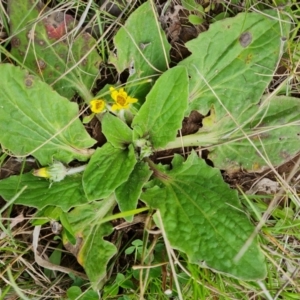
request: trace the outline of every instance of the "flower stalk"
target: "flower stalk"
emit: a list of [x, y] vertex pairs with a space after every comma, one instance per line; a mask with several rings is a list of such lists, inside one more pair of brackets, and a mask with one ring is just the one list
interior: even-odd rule
[[78, 167], [70, 168], [66, 168], [61, 162], [57, 161], [56, 161], [48, 167], [44, 167], [33, 171], [33, 175], [39, 177], [47, 178], [52, 182], [57, 182], [61, 181], [67, 176], [82, 172], [84, 171], [87, 165], [83, 165]]
[[209, 146], [217, 143], [219, 139], [214, 135], [210, 133], [195, 133], [197, 134], [193, 134], [180, 137], [177, 137], [174, 141], [170, 142], [165, 146], [161, 148], [155, 149], [158, 151], [163, 151], [177, 148], [186, 147]]

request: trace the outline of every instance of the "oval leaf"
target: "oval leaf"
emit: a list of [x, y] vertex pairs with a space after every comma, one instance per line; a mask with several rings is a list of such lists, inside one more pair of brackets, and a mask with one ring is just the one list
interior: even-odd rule
[[147, 96], [145, 102], [135, 117], [132, 123], [132, 126], [137, 136], [149, 139], [153, 147], [156, 148], [163, 147], [169, 142], [174, 140], [178, 131], [181, 127], [181, 126], [185, 111], [188, 105], [188, 79], [186, 69], [183, 67], [176, 67], [164, 73], [156, 82], [154, 86]]
[[[198, 110], [203, 116], [207, 114], [213, 104], [216, 111], [216, 121], [222, 118], [230, 112], [233, 117], [237, 118], [249, 107], [259, 102], [262, 95], [273, 76], [274, 69], [281, 55], [282, 35], [288, 36], [288, 22], [281, 22], [278, 18], [278, 11], [265, 11], [264, 14], [258, 13], [242, 13], [233, 18], [228, 18], [210, 25], [209, 31], [200, 34], [196, 39], [189, 41], [186, 45], [192, 54], [179, 64], [187, 68], [190, 79], [190, 110]], [[283, 13], [279, 19], [284, 19]]]
[[103, 118], [101, 122], [102, 128], [102, 130], [108, 142], [112, 144], [114, 147], [123, 149], [127, 145], [132, 142], [132, 131], [122, 120], [115, 116], [109, 113], [106, 113]]
[[[170, 62], [169, 53], [171, 47], [168, 42], [165, 33], [159, 26], [158, 17], [150, 1], [148, 1], [139, 7], [132, 13], [130, 15], [125, 24], [114, 37], [114, 43], [117, 50], [116, 53], [110, 55], [110, 62], [114, 64], [119, 73], [123, 72], [125, 69], [129, 69], [130, 75], [128, 81], [132, 82], [167, 70], [169, 60]], [[133, 86], [129, 84], [128, 89], [129, 94], [137, 98], [141, 98], [145, 96], [151, 87], [151, 84], [142, 84]], [[145, 28], [145, 24], [147, 26], [147, 30], [141, 30], [141, 28]]]
[[2, 87], [0, 90], [0, 124], [1, 129], [0, 142], [3, 146], [11, 151], [15, 156], [25, 156], [30, 154], [37, 158], [42, 165], [50, 164], [55, 159], [67, 163], [75, 159], [83, 161], [87, 160], [91, 156], [91, 151], [87, 149], [92, 146], [95, 142], [88, 134], [78, 118], [78, 106], [57, 94], [53, 89], [43, 82], [37, 77], [30, 75], [25, 71], [10, 64], [2, 64], [0, 67], [0, 76], [2, 83]]
[[86, 168], [83, 175], [83, 186], [88, 199], [93, 200], [101, 199], [107, 197], [119, 186], [126, 181], [134, 168], [136, 161], [134, 150], [131, 144], [128, 149], [123, 150], [123, 149], [114, 148], [111, 144], [107, 143], [102, 147], [97, 149], [93, 155]]
[[237, 191], [231, 189], [224, 182], [219, 170], [210, 167], [192, 151], [186, 162], [182, 162], [182, 157], [176, 155], [172, 163], [173, 167], [170, 171], [156, 170], [156, 186], [147, 190], [141, 197], [147, 204], [159, 210], [161, 214], [164, 228], [168, 239], [173, 247], [186, 253], [190, 262], [219, 271], [244, 280], [257, 280], [266, 277], [266, 268], [264, 258], [255, 239], [240, 260], [236, 262], [235, 258], [247, 240], [253, 232], [254, 228], [247, 217], [242, 211], [238, 198]]
[[[29, 69], [39, 75], [43, 80], [49, 84], [53, 84], [53, 88], [61, 95], [71, 99], [77, 91], [84, 99], [90, 96], [90, 92], [99, 74], [99, 66], [101, 59], [96, 49], [91, 50], [96, 45], [96, 40], [86, 32], [79, 33], [76, 39], [67, 39], [68, 34], [76, 25], [76, 21], [71, 15], [67, 14], [60, 10], [52, 11], [45, 5], [40, 2], [33, 3], [29, 0], [20, 1], [18, 0], [10, 0], [8, 6], [10, 21], [10, 35], [13, 36], [11, 43], [13, 56], [20, 61]], [[78, 64], [77, 64], [87, 52], [91, 52]], [[24, 30], [19, 30], [23, 28], [27, 28]], [[72, 69], [69, 73], [68, 69]]]

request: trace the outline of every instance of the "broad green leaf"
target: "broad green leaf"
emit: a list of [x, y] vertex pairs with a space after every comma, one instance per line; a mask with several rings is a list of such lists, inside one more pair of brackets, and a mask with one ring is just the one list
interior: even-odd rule
[[[13, 56], [33, 72], [40, 75], [43, 80], [49, 84], [53, 84], [54, 89], [63, 96], [71, 99], [77, 91], [84, 99], [90, 97], [90, 91], [99, 73], [98, 67], [101, 61], [96, 49], [90, 51], [97, 41], [86, 32], [82, 32], [75, 38], [65, 33], [72, 31], [76, 24], [74, 18], [70, 15], [66, 14], [62, 11], [51, 11], [37, 0], [34, 5], [30, 0], [19, 1], [13, 0], [8, 2], [10, 21], [10, 33], [12, 37], [11, 43]], [[89, 50], [88, 56], [81, 61], [77, 66], [77, 64]], [[73, 68], [70, 72], [64, 75], [63, 74]]]
[[[125, 182], [116, 189], [115, 194], [118, 205], [121, 212], [125, 211], [134, 210], [137, 206], [138, 200], [142, 191], [144, 185], [149, 179], [152, 173], [152, 172], [149, 168], [148, 164], [140, 160], [135, 166], [127, 181]], [[125, 217], [126, 221], [132, 222], [134, 216], [128, 216], [130, 217]]]
[[210, 128], [218, 137], [219, 145], [210, 148], [209, 158], [213, 161], [215, 166], [221, 169], [225, 169], [231, 172], [238, 170], [242, 167], [246, 171], [263, 171], [269, 164], [261, 157], [263, 156], [275, 166], [279, 165], [290, 160], [297, 155], [300, 150], [300, 102], [298, 98], [281, 96], [279, 97], [274, 97], [268, 102], [263, 105], [251, 107], [245, 114], [245, 123], [243, 129], [249, 139], [248, 140], [240, 130], [233, 130], [230, 124], [229, 118], [225, 117]]
[[76, 245], [74, 246], [70, 244], [66, 236], [63, 236], [63, 240], [65, 247], [75, 255], [78, 261], [84, 268], [93, 288], [98, 290], [101, 286], [103, 280], [107, 273], [106, 267], [109, 261], [117, 251], [116, 247], [111, 243], [105, 240], [104, 237], [112, 233], [113, 229], [110, 223], [98, 224], [112, 209], [116, 202], [112, 196], [106, 199], [98, 202], [93, 202], [73, 209], [68, 215], [68, 219], [75, 233], [77, 241]]
[[25, 206], [34, 207], [40, 210], [47, 206], [55, 206], [60, 207], [63, 211], [67, 211], [71, 208], [88, 202], [87, 201], [82, 186], [82, 176], [78, 175], [70, 176], [66, 177], [63, 181], [52, 183], [50, 187], [49, 181], [36, 177], [29, 173], [20, 175], [13, 176], [0, 181], [0, 195], [7, 201], [11, 200], [23, 187], [27, 186], [23, 193], [15, 200], [14, 204], [20, 204]]
[[186, 69], [182, 67], [176, 67], [167, 71], [158, 79], [146, 98], [145, 102], [135, 117], [132, 123], [132, 126], [137, 135], [144, 138], [148, 138], [154, 148], [164, 147], [169, 142], [175, 139], [177, 132], [181, 127], [182, 122], [188, 103], [188, 79]]
[[212, 24], [207, 32], [202, 33], [195, 39], [185, 44], [192, 54], [179, 64], [187, 68], [190, 79], [190, 102], [189, 106], [190, 110], [198, 110], [202, 115], [206, 115], [213, 104], [216, 111], [216, 122], [229, 113], [236, 119], [251, 106], [258, 103], [267, 86], [272, 79], [274, 70], [281, 54], [282, 37], [288, 37], [288, 22], [278, 20], [284, 16], [275, 10], [262, 13], [242, 13], [233, 18], [225, 19]]
[[186, 162], [177, 154], [173, 160], [171, 171], [163, 171], [159, 169], [155, 172], [157, 179], [153, 182], [157, 184], [140, 196], [148, 205], [159, 210], [162, 217], [163, 225], [172, 247], [186, 253], [190, 262], [219, 271], [244, 280], [257, 280], [266, 277], [266, 269], [264, 257], [255, 239], [238, 262], [234, 259], [252, 233], [254, 229], [247, 216], [243, 211], [238, 199], [237, 191], [231, 189], [224, 182], [219, 170], [210, 167], [192, 151]]
[[91, 154], [91, 150], [87, 149], [92, 146], [95, 142], [88, 134], [78, 118], [78, 104], [70, 102], [58, 94], [51, 88], [37, 77], [30, 75], [24, 70], [9, 64], [0, 64], [0, 77], [2, 84], [0, 91], [0, 125], [1, 129], [0, 138], [1, 145], [17, 156], [25, 156], [30, 154], [37, 158], [42, 165], [51, 164], [54, 159], [60, 161], [67, 163], [75, 159], [83, 161], [87, 160]]
[[275, 96], [269, 99], [263, 96], [261, 105], [252, 106], [234, 123], [228, 115], [217, 121], [215, 114], [214, 107], [212, 107], [210, 116], [203, 119], [203, 127], [195, 134], [184, 136], [181, 142], [188, 146], [204, 145], [209, 151], [208, 158], [213, 161], [215, 167], [232, 172], [240, 170], [241, 168], [249, 172], [259, 172], [269, 167], [268, 160], [273, 166], [277, 166], [290, 160], [300, 151], [299, 136], [300, 103], [298, 98], [282, 96]]
[[135, 153], [132, 144], [126, 150], [115, 148], [107, 142], [105, 145], [95, 151], [84, 172], [83, 177], [83, 186], [88, 199], [93, 200], [101, 199], [109, 196], [114, 190], [128, 179], [136, 163]]
[[132, 130], [121, 120], [117, 117], [109, 113], [106, 113], [103, 118], [101, 122], [102, 127], [102, 131], [104, 134], [108, 142], [112, 144], [115, 148], [120, 148], [122, 149], [132, 142]]
[[[206, 146], [210, 152], [209, 157], [213, 162], [214, 166], [232, 172], [242, 168], [249, 171], [262, 171], [268, 164], [261, 158], [261, 154], [268, 158], [274, 166], [280, 164], [296, 155], [299, 150], [297, 136], [297, 124], [293, 123], [291, 131], [287, 130], [288, 124], [294, 118], [299, 107], [296, 101], [284, 101], [282, 107], [273, 98], [266, 106], [258, 103], [263, 102], [262, 95], [272, 79], [275, 68], [284, 48], [283, 37], [288, 36], [289, 23], [278, 11], [266, 11], [265, 14], [245, 13], [213, 24], [207, 32], [203, 33], [186, 45], [193, 54], [179, 64], [187, 67], [190, 80], [190, 97], [189, 110], [197, 110], [205, 116], [210, 110], [210, 116], [203, 119], [203, 126], [197, 134], [183, 137], [183, 144], [193, 146]], [[257, 149], [248, 141], [245, 135], [250, 136]], [[264, 119], [262, 128], [256, 128], [255, 125], [260, 122]], [[289, 110], [294, 110], [293, 117], [289, 117]], [[282, 136], [285, 136], [286, 143], [281, 142]]]
[[[139, 7], [132, 13], [131, 13], [124, 26], [117, 33], [114, 37], [114, 42], [116, 49], [116, 53], [112, 53], [110, 57], [110, 62], [114, 64], [119, 74], [128, 68], [130, 76], [127, 80], [131, 82], [150, 77], [153, 75], [159, 74], [167, 69], [169, 60], [169, 52], [171, 47], [168, 43], [164, 32], [159, 26], [158, 17], [150, 1], [148, 1]], [[144, 84], [132, 86], [128, 85], [128, 90], [129, 94], [136, 98], [141, 98], [145, 96], [152, 86], [149, 84]], [[145, 28], [147, 30], [141, 30], [141, 28]]]

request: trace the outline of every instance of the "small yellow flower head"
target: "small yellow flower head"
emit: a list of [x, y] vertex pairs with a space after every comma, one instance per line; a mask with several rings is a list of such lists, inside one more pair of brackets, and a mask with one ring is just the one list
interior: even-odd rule
[[57, 161], [48, 167], [44, 167], [33, 171], [33, 175], [39, 177], [48, 178], [51, 180], [49, 181], [58, 182], [64, 179], [66, 175], [67, 171], [66, 167], [60, 162]]
[[120, 110], [129, 108], [129, 106], [131, 103], [135, 103], [139, 100], [138, 99], [130, 97], [124, 90], [124, 87], [118, 90], [114, 89], [116, 88], [110, 87], [111, 96], [112, 98], [115, 102], [115, 104], [113, 104], [112, 108], [113, 112], [115, 110]]
[[33, 171], [33, 175], [38, 177], [49, 178], [50, 178], [49, 170], [48, 169], [50, 168], [45, 167], [43, 168], [41, 168]]
[[100, 99], [101, 100], [95, 99], [90, 101], [91, 109], [92, 112], [97, 114], [98, 113], [102, 112], [105, 108], [105, 101]]

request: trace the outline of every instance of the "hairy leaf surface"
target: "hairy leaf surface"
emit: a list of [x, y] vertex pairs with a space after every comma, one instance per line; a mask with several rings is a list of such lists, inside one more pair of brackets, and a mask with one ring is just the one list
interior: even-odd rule
[[[52, 11], [45, 5], [38, 1], [34, 4], [29, 0], [20, 1], [16, 0], [8, 1], [9, 14], [10, 16], [10, 33], [13, 37], [11, 43], [13, 56], [34, 73], [39, 75], [45, 82], [51, 85], [60, 95], [71, 99], [77, 91], [85, 100], [88, 96], [90, 91], [94, 84], [99, 73], [98, 69], [101, 59], [96, 50], [91, 48], [96, 44], [95, 39], [86, 32], [81, 32], [76, 38], [68, 34], [76, 25], [75, 19], [70, 15], [58, 10]], [[82, 57], [90, 52], [85, 58]]]
[[[130, 76], [127, 81], [131, 82], [159, 74], [167, 69], [168, 63], [170, 60], [169, 55], [169, 51], [171, 47], [168, 43], [164, 32], [160, 27], [154, 5], [152, 6], [150, 1], [147, 1], [131, 13], [124, 26], [117, 33], [114, 38], [114, 43], [117, 50], [116, 53], [112, 53], [110, 57], [110, 62], [114, 64], [119, 74], [128, 68]], [[134, 86], [128, 85], [129, 94], [137, 98], [141, 98], [145, 96], [151, 87], [150, 83], [137, 85]], [[145, 30], [140, 29], [145, 28]]]
[[50, 187], [50, 181], [36, 177], [29, 173], [16, 176], [11, 176], [8, 178], [0, 181], [0, 195], [7, 201], [11, 200], [22, 188], [27, 187], [14, 202], [14, 204], [19, 204], [31, 207], [34, 207], [40, 210], [47, 206], [55, 206], [60, 207], [63, 211], [67, 211], [72, 207], [78, 206], [87, 203], [86, 197], [82, 187], [82, 176], [78, 175], [72, 176], [68, 176], [62, 181], [52, 183]]
[[104, 237], [112, 233], [113, 229], [110, 223], [97, 224], [111, 211], [114, 202], [113, 198], [110, 197], [102, 201], [90, 203], [74, 209], [67, 215], [68, 220], [71, 225], [76, 238], [76, 245], [72, 245], [68, 240], [66, 235], [64, 235], [63, 240], [65, 247], [76, 256], [77, 260], [84, 268], [94, 289], [100, 289], [103, 284], [102, 280], [105, 278], [107, 272], [106, 267], [110, 259], [116, 254], [117, 250], [113, 244], [105, 240]]
[[103, 118], [101, 123], [102, 127], [102, 130], [108, 142], [112, 144], [115, 148], [119, 148], [123, 149], [127, 145], [132, 142], [132, 131], [122, 120], [115, 116], [109, 113], [106, 113]]
[[0, 64], [0, 77], [2, 82], [2, 86], [0, 90], [0, 126], [1, 128], [0, 141], [3, 147], [7, 149], [17, 156], [21, 155], [26, 156], [30, 154], [37, 158], [42, 165], [51, 164], [54, 159], [67, 163], [75, 159], [83, 161], [87, 160], [90, 156], [92, 151], [86, 148], [90, 147], [96, 142], [88, 134], [78, 118], [79, 111], [77, 103], [71, 103], [65, 98], [61, 96], [39, 78], [28, 74], [26, 71], [14, 66], [10, 64]]
[[83, 186], [88, 199], [93, 200], [101, 199], [109, 196], [114, 190], [128, 179], [136, 163], [136, 159], [133, 147], [131, 145], [126, 149], [114, 148], [111, 144], [107, 143], [105, 145], [95, 151], [84, 172], [83, 177]]
[[[138, 200], [142, 192], [142, 188], [148, 181], [152, 173], [152, 172], [149, 168], [148, 164], [140, 160], [135, 166], [127, 181], [118, 187], [115, 192], [116, 198], [121, 212], [135, 209], [137, 206]], [[130, 217], [125, 217], [126, 221], [132, 222], [134, 216], [128, 216]]]
[[174, 157], [172, 170], [168, 171], [159, 169], [154, 172], [156, 176], [153, 187], [140, 196], [148, 205], [159, 210], [161, 214], [164, 228], [172, 247], [186, 253], [191, 262], [219, 271], [244, 280], [257, 280], [266, 277], [266, 268], [263, 255], [255, 239], [240, 260], [236, 262], [235, 257], [253, 232], [254, 228], [241, 208], [236, 191], [231, 189], [224, 182], [219, 170], [210, 167], [193, 152], [184, 163], [180, 155]]
[[186, 69], [182, 67], [176, 67], [165, 72], [156, 82], [154, 86], [147, 96], [145, 102], [142, 106], [132, 122], [132, 127], [139, 137], [148, 138], [154, 148], [158, 148], [164, 146], [169, 142], [175, 139], [177, 132], [181, 127], [182, 122], [188, 103], [188, 79]]

